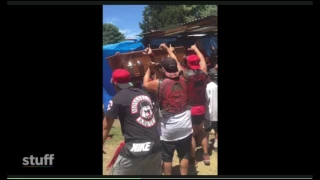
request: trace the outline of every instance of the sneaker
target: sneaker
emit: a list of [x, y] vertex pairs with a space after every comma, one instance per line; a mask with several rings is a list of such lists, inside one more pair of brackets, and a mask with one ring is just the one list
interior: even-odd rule
[[206, 155], [203, 155], [203, 161], [205, 165], [210, 165], [210, 156], [208, 154], [204, 154]]

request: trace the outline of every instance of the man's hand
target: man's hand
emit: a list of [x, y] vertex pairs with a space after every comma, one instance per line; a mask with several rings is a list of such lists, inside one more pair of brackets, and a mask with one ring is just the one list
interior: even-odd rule
[[162, 48], [168, 51], [174, 52], [175, 48], [171, 46], [171, 45], [170, 43], [169, 47], [164, 43], [160, 44], [160, 47], [158, 48]]
[[165, 43], [161, 43], [163, 44], [160, 44], [159, 48], [162, 48], [168, 50], [169, 49], [167, 45]]
[[192, 50], [195, 51], [199, 49], [197, 47], [195, 43], [194, 45], [193, 45], [189, 48], [188, 49], [188, 50]]
[[143, 54], [146, 55], [151, 55], [152, 54], [152, 50], [150, 44], [149, 44], [147, 48], [144, 50]]
[[171, 43], [168, 50], [172, 52], [176, 51], [175, 50], [175, 48], [171, 46]]
[[151, 55], [152, 54], [152, 50], [150, 44], [148, 46], [143, 52], [144, 55]]
[[168, 56], [174, 59], [175, 61], [176, 59], [178, 70], [179, 72], [183, 70], [183, 69], [178, 60], [174, 52], [175, 48], [171, 46], [171, 43], [169, 48], [165, 43], [162, 43], [160, 46], [160, 48], [166, 49], [168, 53]]

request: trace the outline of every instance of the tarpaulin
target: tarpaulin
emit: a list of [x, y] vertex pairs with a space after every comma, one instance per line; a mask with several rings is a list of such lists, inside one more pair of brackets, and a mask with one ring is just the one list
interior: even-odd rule
[[110, 81], [112, 74], [112, 70], [109, 65], [106, 58], [110, 56], [114, 56], [116, 52], [123, 53], [127, 53], [127, 52], [143, 50], [144, 48], [143, 43], [142, 45], [141, 39], [137, 39], [135, 40], [129, 40], [121, 42], [116, 44], [112, 44], [103, 46], [103, 60], [102, 58], [103, 64], [103, 99], [104, 107], [107, 108], [108, 103], [115, 94], [116, 93], [114, 88]]
[[201, 42], [202, 47], [205, 51], [208, 56], [210, 57], [212, 52], [212, 45], [216, 50], [218, 47], [217, 38], [216, 36], [214, 37], [203, 37], [199, 38], [200, 44]]

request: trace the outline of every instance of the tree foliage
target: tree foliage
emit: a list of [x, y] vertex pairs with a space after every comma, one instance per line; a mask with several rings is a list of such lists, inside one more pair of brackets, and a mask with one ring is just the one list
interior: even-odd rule
[[143, 14], [143, 21], [139, 23], [140, 28], [143, 33], [150, 32], [151, 30], [155, 30], [182, 23], [184, 23], [211, 15], [217, 15], [217, 5], [149, 5], [144, 8]]
[[105, 24], [103, 24], [103, 45], [109, 44], [113, 44], [118, 43], [124, 40], [125, 40], [125, 38], [124, 34], [119, 31], [118, 27], [114, 26], [113, 24], [107, 23]]

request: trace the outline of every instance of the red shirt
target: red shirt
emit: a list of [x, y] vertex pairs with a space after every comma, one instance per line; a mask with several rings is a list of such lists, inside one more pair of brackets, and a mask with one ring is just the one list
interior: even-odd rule
[[165, 78], [161, 83], [161, 84], [159, 88], [159, 100], [162, 112], [163, 117], [169, 117], [173, 115], [182, 113], [183, 112], [187, 109], [187, 90], [185, 82], [185, 78], [183, 76], [179, 76], [179, 79], [173, 80], [174, 79]]
[[203, 71], [199, 70], [193, 71], [195, 70], [187, 70], [185, 75], [187, 80], [187, 85], [188, 103], [191, 107], [192, 105], [191, 111], [191, 115], [201, 115], [205, 114], [206, 110], [206, 91], [207, 77], [205, 73]]
[[206, 109], [205, 105], [200, 105], [202, 106], [193, 106], [191, 109], [191, 115], [204, 115], [206, 111]]

